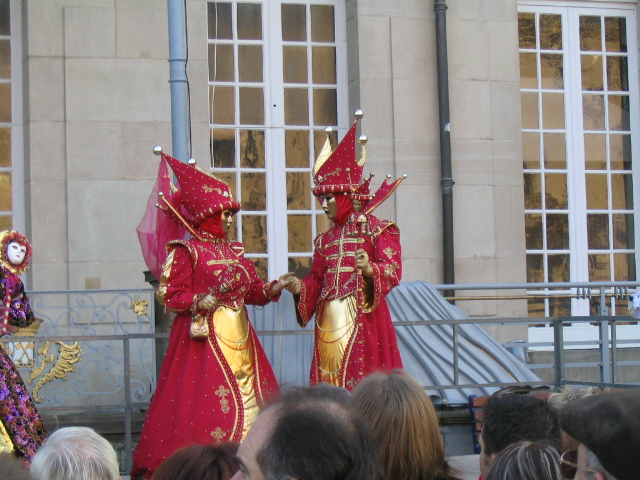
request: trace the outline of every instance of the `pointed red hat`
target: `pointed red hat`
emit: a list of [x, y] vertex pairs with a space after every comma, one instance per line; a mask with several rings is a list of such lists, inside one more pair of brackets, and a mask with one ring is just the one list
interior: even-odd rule
[[369, 177], [365, 179], [363, 183], [358, 187], [356, 191], [351, 194], [351, 198], [358, 201], [367, 202], [372, 199], [371, 188], [370, 184], [371, 180], [375, 175], [372, 171]]
[[192, 223], [196, 226], [206, 218], [216, 213], [228, 210], [235, 213], [241, 209], [240, 203], [233, 200], [229, 185], [215, 177], [211, 174], [196, 166], [182, 162], [163, 153], [163, 157], [169, 164], [178, 179], [180, 191], [180, 204], [193, 216]]
[[362, 112], [356, 111], [356, 120], [346, 135], [332, 153], [329, 135], [324, 146], [314, 165], [313, 174], [315, 184], [312, 190], [314, 195], [319, 196], [326, 193], [340, 193], [356, 191], [360, 185], [365, 160], [364, 156], [356, 158], [356, 134], [357, 122], [362, 116]]

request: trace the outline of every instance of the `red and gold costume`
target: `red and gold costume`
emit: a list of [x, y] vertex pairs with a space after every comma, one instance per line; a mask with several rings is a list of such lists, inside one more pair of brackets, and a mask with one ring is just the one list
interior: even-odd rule
[[[296, 299], [298, 321], [303, 328], [315, 314], [315, 344], [310, 377], [310, 384], [322, 382], [331, 383], [352, 390], [358, 382], [371, 373], [380, 370], [386, 371], [402, 367], [395, 331], [385, 297], [400, 282], [402, 270], [399, 230], [393, 222], [379, 219], [366, 213], [355, 213], [348, 196], [357, 192], [364, 163], [364, 140], [361, 158], [355, 159], [355, 140], [356, 122], [333, 153], [328, 140], [314, 167], [315, 182], [314, 195], [336, 194], [337, 212], [333, 228], [315, 238], [311, 273], [301, 281], [301, 292]], [[368, 256], [372, 274], [367, 277], [356, 265], [356, 252], [361, 248]]]
[[[168, 310], [178, 313], [173, 323], [167, 352], [134, 458], [132, 478], [149, 477], [164, 459], [183, 446], [230, 440], [240, 442], [255, 419], [259, 410], [278, 390], [276, 378], [247, 315], [246, 304], [263, 305], [279, 298], [279, 293], [274, 295], [272, 289], [275, 282], [262, 282], [252, 262], [245, 258], [243, 244], [226, 240], [196, 226], [191, 229], [194, 238], [169, 242], [157, 298]], [[199, 225], [202, 220], [223, 210], [238, 211], [239, 204], [230, 200], [229, 187], [206, 173], [162, 154], [179, 178], [181, 189], [179, 200], [187, 212], [169, 198], [164, 204], [169, 214], [178, 217], [186, 224]], [[209, 294], [217, 299], [216, 307], [207, 310], [199, 309], [200, 301]], [[193, 339], [190, 332], [204, 327], [205, 339]], [[221, 194], [225, 196], [212, 210], [206, 204], [216, 203], [209, 196]], [[187, 220], [183, 216], [190, 212], [193, 217]]]

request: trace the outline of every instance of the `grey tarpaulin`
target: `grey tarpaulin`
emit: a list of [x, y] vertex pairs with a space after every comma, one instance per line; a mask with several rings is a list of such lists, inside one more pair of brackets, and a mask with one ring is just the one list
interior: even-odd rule
[[[409, 372], [424, 386], [435, 401], [443, 401], [447, 403], [466, 403], [469, 395], [474, 394], [480, 396], [488, 395], [498, 388], [439, 390], [437, 385], [453, 385], [453, 358], [452, 337], [453, 327], [449, 325], [418, 325], [406, 327], [397, 325], [396, 330], [404, 368]], [[538, 377], [480, 326], [475, 324], [460, 324], [458, 328], [458, 352], [459, 384], [484, 383], [518, 383], [541, 382]], [[469, 317], [442, 297], [438, 291], [425, 282], [410, 282], [399, 285], [388, 295], [387, 299], [394, 321], [415, 321], [457, 319], [465, 319]]]
[[[487, 395], [496, 388], [451, 390], [439, 390], [437, 385], [449, 385], [453, 383], [453, 372], [452, 325], [417, 325], [396, 327], [401, 354], [405, 369], [417, 378], [436, 402], [457, 403], [466, 403], [469, 394]], [[459, 383], [518, 383], [541, 382], [537, 376], [477, 324], [459, 325]], [[425, 282], [407, 282], [395, 287], [387, 298], [394, 321], [418, 321], [468, 318], [462, 311], [448, 303], [439, 292]], [[313, 343], [313, 335], [264, 335], [260, 337], [280, 384], [308, 385]], [[301, 331], [296, 322], [292, 295], [284, 291], [279, 302], [262, 307], [249, 307], [250, 317], [257, 331], [279, 331], [286, 330]], [[313, 322], [309, 322], [306, 330], [313, 330]]]

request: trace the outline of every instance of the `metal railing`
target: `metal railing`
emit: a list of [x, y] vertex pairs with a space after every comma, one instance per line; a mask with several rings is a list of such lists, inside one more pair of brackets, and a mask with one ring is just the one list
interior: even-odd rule
[[[122, 414], [124, 441], [121, 466], [124, 472], [130, 471], [134, 434], [132, 427], [132, 417], [147, 408], [156, 383], [155, 342], [168, 339], [168, 333], [155, 333], [154, 326], [153, 290], [114, 291], [33, 292], [28, 295], [40, 321], [38, 330], [0, 339], [0, 343], [14, 359], [42, 414], [73, 415], [81, 423], [77, 413]], [[553, 363], [529, 366], [553, 371], [553, 382], [543, 382], [554, 387], [568, 384], [625, 387], [636, 383], [618, 381], [619, 368], [640, 366], [640, 359], [623, 361], [618, 358], [620, 348], [640, 343], [640, 336], [629, 340], [619, 340], [616, 334], [619, 323], [636, 320], [628, 316], [601, 316], [588, 317], [478, 318], [399, 322], [395, 323], [397, 329], [420, 325], [452, 325], [453, 379], [452, 385], [438, 385], [439, 390], [506, 386], [510, 383], [460, 384], [458, 368], [458, 326], [464, 324], [499, 325], [527, 324], [532, 325], [546, 324], [553, 327], [553, 342], [520, 342], [516, 344], [505, 344], [507, 348], [530, 348], [545, 347], [553, 351]], [[605, 305], [607, 298], [617, 298], [614, 289], [636, 288], [640, 283], [608, 284], [536, 284], [535, 288], [597, 289]], [[575, 341], [565, 338], [565, 324], [597, 324], [600, 336], [593, 342]], [[440, 291], [531, 289], [531, 285], [523, 284], [497, 285], [436, 285]], [[568, 363], [565, 348], [592, 347], [600, 353], [596, 362]], [[599, 378], [593, 381], [578, 380], [567, 375], [569, 369], [595, 367], [600, 369]], [[282, 337], [314, 334], [308, 330], [258, 331], [261, 337]], [[476, 301], [482, 295], [462, 298]]]

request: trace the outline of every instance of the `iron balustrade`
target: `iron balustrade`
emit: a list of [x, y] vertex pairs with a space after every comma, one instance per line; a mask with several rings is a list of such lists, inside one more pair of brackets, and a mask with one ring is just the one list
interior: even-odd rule
[[[155, 343], [168, 339], [169, 333], [155, 333], [154, 328], [154, 290], [148, 289], [123, 291], [115, 290], [30, 292], [29, 297], [39, 322], [38, 330], [0, 338], [0, 342], [13, 358], [43, 415], [75, 415], [85, 413], [107, 414], [113, 418], [117, 412], [123, 414], [124, 449], [121, 467], [125, 473], [130, 471], [134, 434], [132, 427], [132, 416], [146, 410], [156, 385]], [[623, 366], [640, 366], [640, 360], [620, 361], [617, 350], [626, 346], [640, 344], [640, 336], [620, 341], [615, 333], [621, 322], [637, 322], [634, 317], [601, 315], [585, 317], [480, 317], [464, 319], [395, 322], [396, 329], [420, 325], [452, 325], [453, 384], [437, 386], [442, 390], [481, 387], [505, 387], [512, 383], [459, 384], [458, 371], [458, 326], [463, 324], [504, 325], [524, 324], [531, 325], [547, 324], [553, 327], [553, 342], [506, 343], [505, 347], [530, 349], [546, 347], [553, 351], [553, 363], [529, 366], [553, 371], [553, 382], [541, 382], [555, 388], [564, 385], [592, 385], [602, 387], [630, 387], [638, 384], [618, 382], [618, 369]], [[486, 285], [436, 285], [439, 291], [466, 290], [493, 290], [562, 288], [581, 298], [588, 298], [584, 291], [598, 291], [603, 306], [608, 299], [618, 299], [640, 284], [636, 282], [599, 283], [502, 284]], [[564, 340], [566, 324], [596, 324], [599, 328], [599, 338], [593, 342]], [[578, 346], [593, 347], [600, 353], [598, 362], [566, 363], [565, 349]], [[567, 368], [594, 367], [601, 369], [599, 381], [587, 382], [568, 378]], [[282, 337], [314, 334], [309, 330], [258, 331], [259, 337]], [[497, 296], [455, 297], [456, 302], [467, 300], [493, 299]], [[550, 291], [549, 297], [558, 295]], [[508, 299], [508, 295], [496, 298]], [[522, 298], [519, 294], [511, 298]]]

